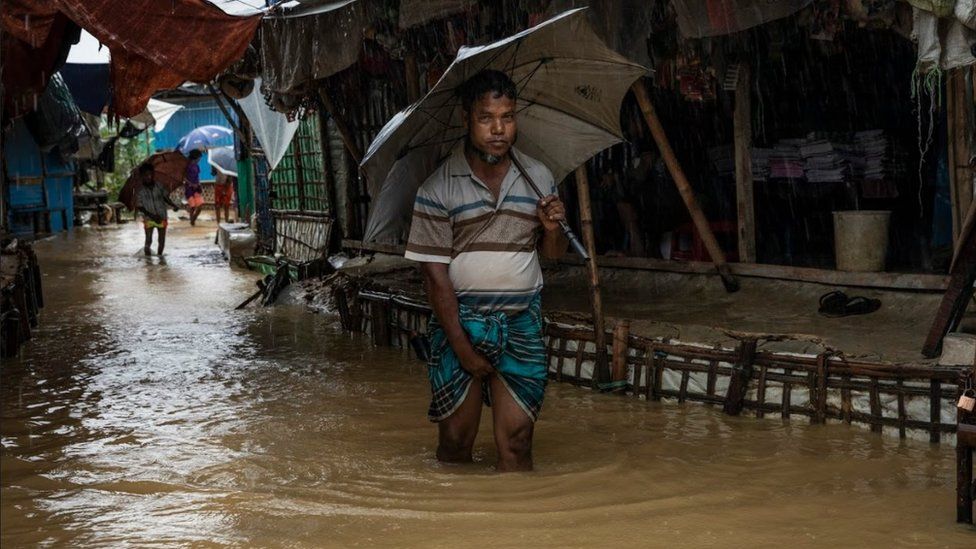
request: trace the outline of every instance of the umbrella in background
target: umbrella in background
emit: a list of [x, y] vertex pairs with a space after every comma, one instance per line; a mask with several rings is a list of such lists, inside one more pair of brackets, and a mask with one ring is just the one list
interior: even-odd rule
[[226, 127], [214, 125], [209, 125], [196, 128], [181, 138], [177, 145], [177, 149], [185, 155], [194, 149], [205, 150], [232, 143], [233, 137], [233, 131]]
[[209, 151], [208, 163], [219, 171], [225, 175], [237, 177], [237, 161], [234, 155], [234, 147], [219, 147]]
[[[419, 101], [394, 116], [379, 133], [367, 151], [361, 165], [369, 181], [370, 195], [374, 197], [364, 241], [401, 241], [417, 189], [430, 173], [429, 168], [438, 165], [465, 137], [461, 103], [457, 88], [480, 70], [491, 69], [507, 72], [519, 89], [518, 149], [546, 164], [558, 182], [598, 152], [623, 140], [619, 121], [622, 100], [634, 82], [649, 71], [610, 49], [591, 29], [582, 8], [566, 12], [537, 26], [492, 44], [463, 48], [435, 86]], [[585, 257], [585, 250], [574, 241], [574, 247]]]
[[137, 197], [138, 191], [141, 186], [141, 182], [138, 176], [138, 169], [141, 164], [150, 163], [154, 166], [154, 176], [156, 183], [162, 185], [169, 193], [182, 186], [188, 160], [184, 155], [177, 151], [155, 153], [138, 165], [131, 171], [127, 180], [119, 193], [119, 201], [125, 204], [128, 209], [134, 211], [137, 206]]

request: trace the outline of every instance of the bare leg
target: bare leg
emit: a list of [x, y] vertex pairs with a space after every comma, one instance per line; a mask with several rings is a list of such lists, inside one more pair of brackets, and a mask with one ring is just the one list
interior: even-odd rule
[[145, 255], [151, 255], [152, 235], [153, 231], [153, 227], [145, 227], [145, 236], [144, 251], [143, 249]]
[[224, 217], [225, 221], [229, 223], [230, 222], [229, 209], [230, 211], [229, 205], [225, 205], [224, 208]]
[[496, 468], [499, 472], [530, 471], [533, 469], [532, 452], [532, 440], [534, 428], [534, 423], [526, 413], [517, 403], [508, 390], [500, 376], [496, 374], [491, 377], [490, 381], [494, 434], [498, 455], [498, 462]]
[[214, 208], [215, 212], [216, 223], [219, 225], [221, 221], [220, 206], [219, 204], [215, 204]]
[[436, 456], [439, 461], [446, 462], [472, 462], [472, 450], [479, 426], [482, 407], [482, 392], [480, 380], [475, 379], [472, 383], [465, 399], [457, 410], [445, 419], [438, 423], [439, 435], [439, 441]]
[[162, 256], [164, 251], [166, 235], [166, 228], [162, 227], [157, 229], [158, 235], [158, 240], [157, 255]]

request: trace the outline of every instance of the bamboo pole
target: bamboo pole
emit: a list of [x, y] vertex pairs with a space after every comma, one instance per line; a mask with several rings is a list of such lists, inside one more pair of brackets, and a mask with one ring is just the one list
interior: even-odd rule
[[596, 360], [591, 381], [594, 388], [609, 381], [610, 376], [606, 345], [605, 327], [599, 278], [599, 273], [596, 261], [596, 254], [589, 186], [585, 165], [576, 169], [576, 176], [580, 219], [584, 242], [590, 258], [587, 263], [590, 277], [590, 286], [594, 325], [594, 339], [596, 350]]
[[697, 202], [694, 192], [680, 165], [651, 102], [645, 85], [641, 79], [633, 84], [632, 89], [658, 148], [699, 233], [716, 269], [721, 277], [727, 291], [734, 292], [740, 288], [738, 282], [732, 275], [723, 253], [710, 227], [707, 219]]

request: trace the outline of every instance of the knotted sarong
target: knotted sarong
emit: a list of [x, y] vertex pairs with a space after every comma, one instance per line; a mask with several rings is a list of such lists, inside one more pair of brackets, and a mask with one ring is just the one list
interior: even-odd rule
[[[537, 420], [541, 408], [547, 381], [546, 353], [542, 338], [541, 300], [537, 295], [526, 310], [511, 315], [501, 312], [483, 313], [459, 303], [460, 322], [475, 349], [487, 359], [517, 403], [533, 422]], [[439, 422], [455, 412], [466, 397], [474, 379], [461, 365], [436, 318], [432, 318], [428, 326], [431, 349], [428, 371], [432, 394], [428, 417], [433, 422]], [[487, 379], [482, 379], [482, 392], [485, 405], [491, 406], [490, 384]]]

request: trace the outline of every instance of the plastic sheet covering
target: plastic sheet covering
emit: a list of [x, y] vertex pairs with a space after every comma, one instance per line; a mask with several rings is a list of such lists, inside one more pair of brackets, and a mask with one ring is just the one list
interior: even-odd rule
[[681, 34], [686, 37], [697, 38], [729, 34], [750, 28], [774, 20], [789, 16], [808, 5], [811, 0], [672, 0]]
[[[620, 56], [603, 43], [588, 24], [584, 10], [573, 10], [506, 39], [484, 46], [463, 48], [438, 82], [423, 99], [394, 116], [380, 131], [364, 157], [362, 167], [368, 179], [370, 196], [375, 197], [367, 224], [372, 229], [366, 240], [393, 241], [401, 239], [406, 228], [402, 223], [403, 197], [410, 197], [405, 209], [411, 210], [412, 194], [430, 173], [427, 168], [440, 162], [466, 135], [461, 118], [461, 104], [455, 89], [477, 72], [485, 68], [506, 71], [519, 86], [519, 149], [548, 166], [557, 182], [596, 153], [622, 140], [619, 115], [621, 102], [635, 80], [646, 73], [647, 69]], [[401, 184], [409, 189], [388, 189]]]
[[25, 122], [39, 148], [45, 153], [55, 149], [64, 158], [78, 151], [78, 139], [86, 134], [87, 129], [76, 106], [69, 90], [60, 75], [56, 74], [49, 82], [46, 91], [40, 96], [36, 110], [27, 115]]
[[269, 170], [273, 170], [283, 157], [295, 133], [298, 129], [300, 122], [296, 120], [289, 122], [286, 115], [270, 110], [260, 92], [261, 82], [258, 78], [255, 83], [255, 88], [250, 95], [238, 101], [239, 105], [250, 123], [260, 145], [266, 156], [269, 166]]
[[[263, 83], [260, 90], [267, 96], [304, 95], [309, 89], [308, 84], [315, 80], [327, 77], [351, 66], [358, 58], [366, 22], [364, 2], [334, 2], [308, 6], [309, 11], [289, 12], [284, 16], [270, 17], [263, 20], [260, 29], [260, 53]], [[286, 102], [281, 106], [275, 106], [282, 110], [288, 110], [298, 105]]]
[[476, 4], [476, 0], [401, 0], [399, 8], [399, 25], [401, 29], [407, 29], [437, 19], [465, 11]]

